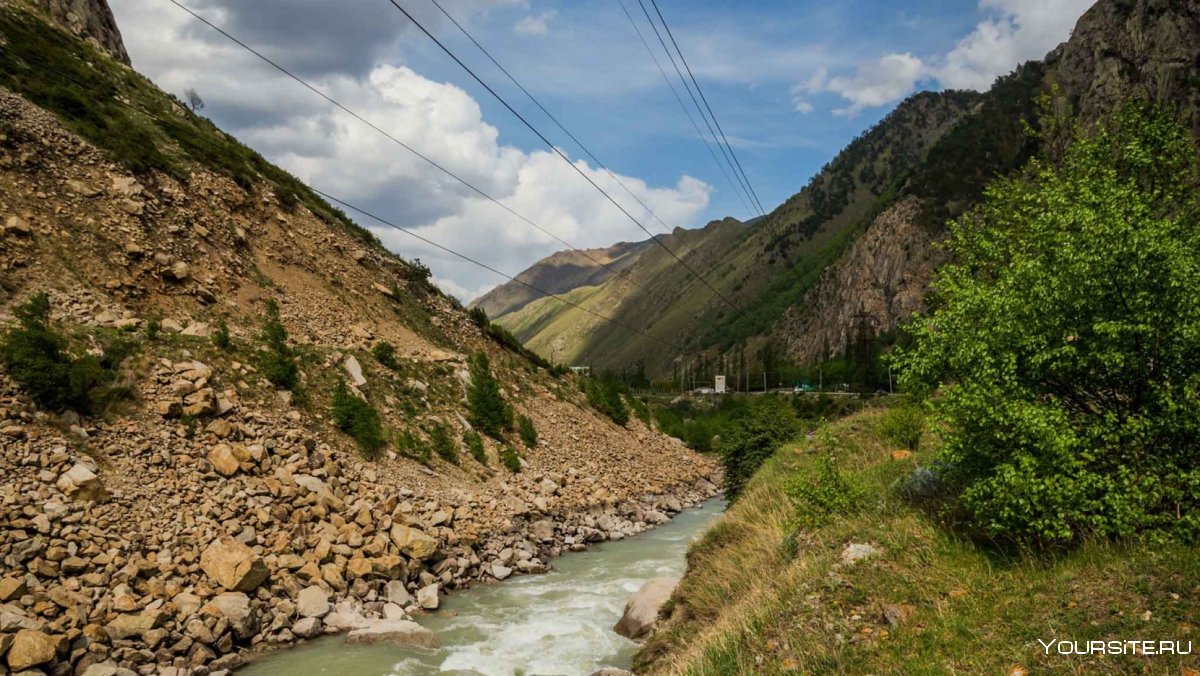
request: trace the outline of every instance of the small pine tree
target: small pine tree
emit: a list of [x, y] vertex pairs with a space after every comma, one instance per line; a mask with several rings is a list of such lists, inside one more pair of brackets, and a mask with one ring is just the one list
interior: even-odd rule
[[148, 341], [156, 341], [162, 329], [161, 321], [156, 317], [152, 317], [147, 320], [145, 328], [145, 336]]
[[388, 341], [380, 341], [373, 346], [372, 351], [372, 355], [377, 362], [389, 369], [395, 371], [400, 367], [397, 361], [395, 348]]
[[505, 445], [500, 452], [500, 458], [502, 463], [511, 473], [519, 473], [521, 469], [521, 463], [520, 456], [511, 446]]
[[484, 442], [481, 435], [473, 430], [464, 431], [463, 440], [473, 458], [482, 465], [488, 465], [488, 459], [484, 447]]
[[217, 323], [215, 332], [212, 337], [213, 343], [218, 349], [227, 350], [232, 346], [232, 340], [225, 318], [220, 318]]
[[468, 400], [473, 424], [476, 428], [494, 438], [500, 439], [506, 431], [511, 430], [513, 425], [513, 414], [511, 408], [501, 395], [499, 384], [492, 373], [487, 356], [482, 352], [478, 352], [470, 360], [471, 383], [468, 394]]
[[372, 459], [376, 458], [385, 443], [385, 439], [378, 412], [367, 402], [352, 393], [344, 382], [339, 382], [334, 392], [332, 403], [331, 413], [335, 426], [352, 437], [356, 441], [363, 456]]
[[459, 460], [457, 448], [453, 439], [447, 426], [443, 424], [435, 424], [430, 431], [430, 443], [435, 453], [444, 460], [453, 464], [458, 464]]
[[537, 447], [538, 435], [531, 419], [526, 416], [522, 415], [517, 418], [518, 432], [525, 447], [531, 449]]
[[395, 444], [402, 455], [416, 460], [423, 463], [428, 463], [432, 456], [432, 451], [430, 445], [416, 435], [407, 431], [397, 433], [395, 440]]
[[299, 390], [299, 368], [292, 349], [288, 344], [288, 334], [280, 318], [279, 305], [272, 299], [267, 302], [267, 314], [260, 333], [260, 338], [268, 348], [261, 360], [261, 367], [264, 377], [277, 386], [295, 392]]

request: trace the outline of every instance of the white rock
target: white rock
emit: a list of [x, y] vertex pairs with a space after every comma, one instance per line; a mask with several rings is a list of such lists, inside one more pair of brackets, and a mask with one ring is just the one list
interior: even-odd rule
[[332, 610], [328, 600], [328, 594], [318, 586], [309, 586], [300, 591], [297, 598], [297, 611], [302, 618], [322, 618]]
[[679, 582], [679, 578], [660, 577], [648, 580], [626, 604], [623, 616], [614, 627], [614, 631], [630, 639], [638, 639], [649, 633], [657, 619], [660, 610], [674, 591]]
[[420, 607], [427, 610], [436, 610], [439, 606], [439, 599], [438, 594], [439, 584], [435, 582], [418, 590], [416, 597]]
[[366, 626], [355, 629], [347, 635], [346, 640], [347, 644], [361, 644], [388, 643], [398, 645], [420, 647], [430, 649], [440, 648], [440, 642], [433, 632], [412, 621], [400, 619], [392, 620], [377, 620], [369, 622]]

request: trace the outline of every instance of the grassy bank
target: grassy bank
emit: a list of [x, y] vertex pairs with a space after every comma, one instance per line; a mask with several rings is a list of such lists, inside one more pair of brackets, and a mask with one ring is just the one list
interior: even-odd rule
[[[670, 609], [670, 615], [638, 657], [639, 670], [660, 673], [713, 674], [758, 673], [1013, 673], [1019, 666], [1033, 673], [1191, 673], [1200, 663], [1198, 656], [1088, 656], [1045, 654], [1038, 640], [1148, 640], [1200, 642], [1200, 551], [1192, 546], [1094, 542], [1059, 554], [1006, 553], [958, 538], [897, 490], [918, 465], [929, 461], [936, 441], [926, 436], [923, 450], [910, 457], [883, 434], [886, 412], [875, 408], [827, 425], [807, 440], [783, 448], [762, 467], [727, 514], [689, 551], [689, 568]], [[870, 544], [878, 553], [852, 564], [842, 563], [842, 553], [849, 543]]]

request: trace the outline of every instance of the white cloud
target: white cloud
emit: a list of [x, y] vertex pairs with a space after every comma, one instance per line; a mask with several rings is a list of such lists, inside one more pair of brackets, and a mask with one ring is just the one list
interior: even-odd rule
[[548, 31], [548, 22], [557, 15], [557, 10], [548, 10], [540, 14], [527, 16], [514, 23], [513, 30], [518, 33], [528, 35], [545, 35]]
[[1069, 35], [1077, 19], [1095, 0], [979, 0], [978, 10], [985, 17], [948, 52], [923, 59], [910, 53], [890, 53], [875, 61], [859, 65], [852, 74], [841, 74], [830, 78], [824, 69], [819, 70], [805, 82], [795, 85], [792, 90], [792, 103], [797, 112], [807, 114], [813, 111], [812, 95], [827, 92], [836, 94], [850, 104], [832, 111], [837, 115], [851, 116], [866, 109], [894, 103], [913, 91], [919, 82], [926, 79], [943, 88], [985, 90], [1000, 76], [1009, 72], [1025, 61], [1041, 58]]
[[[195, 86], [227, 130], [313, 186], [352, 202], [452, 249], [514, 275], [541, 258], [563, 248], [561, 243], [529, 226], [352, 117], [340, 111], [230, 43], [215, 42], [194, 33], [186, 14], [161, 10], [157, 0], [115, 0], [131, 55], [144, 71], [169, 92]], [[527, 151], [501, 142], [499, 131], [485, 120], [478, 102], [459, 86], [429, 79], [406, 65], [382, 62], [362, 74], [330, 73], [310, 77], [314, 85], [390, 134], [549, 231], [583, 249], [648, 237], [559, 157], [548, 150]], [[505, 279], [362, 216], [358, 222], [375, 230], [386, 245], [407, 258], [419, 258], [430, 267], [439, 286], [467, 301]], [[690, 226], [707, 207], [712, 189], [708, 184], [685, 175], [672, 186], [656, 187], [629, 176], [620, 180], [670, 226]], [[605, 173], [580, 161], [576, 165], [654, 232], [663, 230]]]
[[885, 55], [876, 61], [858, 65], [853, 75], [828, 78], [821, 70], [804, 84], [793, 89], [794, 103], [800, 113], [811, 112], [813, 106], [804, 99], [795, 99], [797, 93], [834, 92], [850, 103], [850, 105], [833, 111], [837, 115], [852, 116], [866, 108], [880, 106], [896, 101], [911, 92], [917, 82], [925, 74], [925, 66], [921, 59], [908, 53], [902, 54], [895, 53]]
[[937, 79], [944, 87], [982, 90], [988, 88], [998, 76], [1005, 74], [1024, 61], [1041, 58], [1058, 43], [1068, 38], [1071, 30], [1081, 14], [1092, 4], [1093, 0], [980, 0], [980, 10], [994, 14], [982, 21], [945, 56], [935, 71]]

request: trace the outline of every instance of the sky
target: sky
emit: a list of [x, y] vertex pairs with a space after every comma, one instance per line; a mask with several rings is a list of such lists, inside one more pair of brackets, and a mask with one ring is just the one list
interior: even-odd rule
[[[513, 276], [564, 245], [586, 248], [649, 238], [638, 223], [654, 234], [730, 216], [744, 220], [758, 214], [735, 180], [694, 107], [690, 119], [678, 100], [692, 104], [637, 0], [438, 0], [595, 158], [589, 157], [464, 36], [431, 0], [396, 0], [575, 164], [571, 166], [386, 0], [178, 0], [189, 8], [299, 76], [393, 137], [474, 186], [469, 188], [369, 126], [338, 109], [165, 0], [110, 0], [134, 67], [172, 94], [195, 88], [205, 102], [204, 115], [310, 185]], [[851, 140], [881, 119], [907, 95], [919, 90], [986, 89], [996, 78], [1064, 41], [1091, 0], [934, 0], [915, 4], [880, 0], [764, 0], [758, 1], [658, 0], [659, 7], [754, 192], [767, 212], [795, 193]], [[441, 288], [466, 302], [507, 280], [365, 217], [355, 217], [397, 254], [427, 263]], [[674, 85], [674, 93], [630, 22], [631, 17]], [[554, 236], [547, 235], [478, 194], [476, 188]], [[580, 173], [618, 202], [626, 215]], [[641, 0], [656, 19], [651, 0]]]

